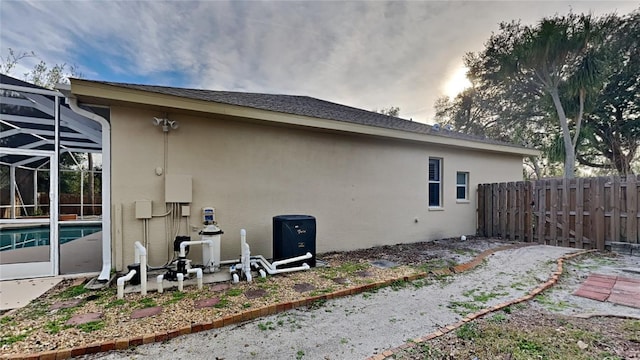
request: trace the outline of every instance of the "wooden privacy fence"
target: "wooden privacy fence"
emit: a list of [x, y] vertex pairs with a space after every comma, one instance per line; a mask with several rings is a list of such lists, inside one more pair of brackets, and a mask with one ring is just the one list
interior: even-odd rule
[[506, 239], [570, 247], [604, 250], [606, 246], [621, 243], [640, 245], [640, 215], [638, 211], [640, 207], [640, 177], [632, 174], [626, 177], [604, 177], [568, 179], [558, 179], [486, 184], [480, 184], [478, 188], [478, 236], [499, 237]]

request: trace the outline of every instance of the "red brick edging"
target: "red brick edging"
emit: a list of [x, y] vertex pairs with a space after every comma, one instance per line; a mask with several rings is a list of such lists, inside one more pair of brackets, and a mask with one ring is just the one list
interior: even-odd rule
[[[506, 307], [530, 300], [539, 294], [556, 284], [563, 271], [563, 262], [580, 255], [597, 251], [596, 249], [592, 249], [573, 253], [565, 255], [557, 259], [557, 269], [548, 280], [529, 292], [529, 294], [479, 311], [469, 315], [454, 324], [450, 324], [422, 337], [417, 338], [398, 347], [382, 351], [382, 353], [370, 357], [365, 360], [384, 360], [408, 348], [414, 347], [418, 344], [439, 337], [460, 327], [466, 323], [472, 321], [485, 315], [502, 309]], [[503, 247], [494, 249], [506, 250]]]
[[[368, 291], [389, 286], [398, 281], [414, 281], [431, 275], [447, 275], [467, 271], [481, 264], [484, 259], [495, 252], [537, 244], [533, 243], [524, 244], [506, 245], [484, 251], [469, 262], [448, 268], [442, 268], [433, 270], [428, 273], [424, 272], [402, 277], [340, 290], [330, 293], [294, 301], [274, 304], [236, 314], [230, 315], [208, 322], [196, 323], [183, 327], [162, 332], [127, 338], [121, 338], [100, 343], [95, 343], [76, 347], [29, 354], [1, 355], [1, 359], [56, 360], [115, 350], [125, 350], [131, 347], [157, 342], [163, 342], [179, 336], [223, 327], [286, 311], [295, 308], [312, 305], [316, 302], [358, 294]], [[487, 313], [518, 302], [528, 300], [534, 296], [528, 295], [513, 302], [501, 304], [499, 308], [488, 310], [483, 310], [466, 318], [459, 322], [448, 326], [422, 338], [416, 339], [414, 343], [404, 344], [397, 348], [389, 350], [370, 358], [377, 360], [393, 355], [393, 352], [442, 335], [460, 326], [466, 322], [481, 316]], [[562, 257], [558, 262], [559, 274], [554, 276], [553, 285], [562, 271], [562, 260], [585, 253], [591, 250]]]

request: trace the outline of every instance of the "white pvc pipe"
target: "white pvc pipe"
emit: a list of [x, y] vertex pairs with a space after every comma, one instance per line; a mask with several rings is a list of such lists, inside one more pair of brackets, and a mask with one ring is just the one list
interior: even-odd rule
[[147, 295], [147, 252], [145, 247], [138, 241], [134, 242], [135, 248], [135, 260], [140, 266], [141, 293], [143, 295]]
[[[196, 241], [184, 241], [180, 243], [180, 247], [179, 256], [182, 257], [186, 257], [186, 246], [193, 245], [198, 245], [200, 244], [207, 245], [210, 255], [210, 260], [213, 260], [215, 255], [214, 254], [213, 240], [198, 240]], [[202, 264], [206, 266], [209, 264]]]
[[277, 269], [273, 268], [269, 262], [261, 256], [254, 256], [252, 260], [260, 264], [266, 271], [270, 275], [299, 271], [305, 270], [309, 270], [310, 268], [309, 264], [303, 263], [301, 266], [289, 268]]
[[188, 269], [187, 272], [189, 274], [196, 273], [197, 281], [197, 287], [198, 289], [202, 289], [203, 287], [203, 273], [202, 268], [190, 268], [192, 269]]
[[179, 273], [177, 274], [176, 274], [178, 282], [178, 291], [181, 291], [182, 293], [184, 286], [184, 274], [180, 273]]
[[163, 293], [163, 278], [164, 274], [161, 274], [156, 277], [157, 289], [158, 293]]
[[287, 264], [293, 262], [299, 261], [312, 258], [314, 256], [310, 253], [308, 252], [304, 255], [299, 256], [293, 258], [276, 261], [270, 264], [272, 265], [274, 269], [281, 265]]
[[117, 298], [119, 299], [123, 299], [124, 295], [124, 285], [126, 281], [130, 281], [136, 273], [136, 270], [133, 269], [129, 271], [129, 273], [124, 276], [118, 278], [117, 281]]
[[70, 108], [76, 113], [97, 122], [101, 125], [102, 161], [103, 166], [102, 171], [102, 225], [102, 268], [97, 280], [104, 281], [110, 280], [111, 262], [111, 190], [111, 140], [110, 133], [111, 129], [108, 121], [100, 116], [80, 108], [77, 103], [77, 99], [71, 95], [67, 97]]
[[225, 260], [220, 262], [221, 265], [223, 265], [236, 264], [240, 262], [240, 259], [234, 259], [230, 260]]

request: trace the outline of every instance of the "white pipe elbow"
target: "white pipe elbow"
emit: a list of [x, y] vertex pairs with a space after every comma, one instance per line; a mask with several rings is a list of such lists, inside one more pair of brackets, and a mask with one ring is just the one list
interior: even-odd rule
[[123, 299], [124, 295], [124, 286], [126, 281], [130, 281], [136, 273], [136, 270], [129, 270], [131, 271], [124, 276], [118, 278], [116, 282], [117, 284], [117, 298], [119, 299]]
[[135, 257], [135, 261], [136, 263], [140, 263], [141, 259], [141, 256], [145, 256], [147, 255], [146, 248], [138, 241], [137, 240], [134, 244], [135, 248], [134, 257]]
[[189, 274], [196, 273], [197, 281], [197, 285], [198, 289], [202, 289], [203, 287], [203, 272], [201, 268], [192, 268], [188, 270], [188, 272]]

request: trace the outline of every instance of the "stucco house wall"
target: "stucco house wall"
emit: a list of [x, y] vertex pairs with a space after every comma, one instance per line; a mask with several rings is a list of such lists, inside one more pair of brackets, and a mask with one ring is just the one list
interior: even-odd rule
[[[110, 108], [112, 201], [111, 238], [112, 265], [119, 271], [134, 261], [134, 241], [143, 241], [143, 220], [136, 219], [135, 204], [137, 200], [152, 200], [155, 215], [166, 213], [165, 176], [187, 175], [192, 178], [190, 218], [180, 218], [180, 234], [198, 239], [202, 207], [215, 207], [217, 222], [223, 231], [221, 247], [222, 260], [237, 258], [240, 252], [239, 229], [246, 228], [252, 253], [272, 257], [272, 217], [285, 214], [307, 214], [317, 218], [317, 251], [346, 250], [386, 244], [406, 243], [473, 234], [476, 230], [476, 188], [479, 183], [521, 180], [523, 156], [535, 156], [539, 151], [469, 136], [446, 130], [303, 96], [275, 95], [210, 91], [72, 79], [69, 94], [80, 103]], [[167, 219], [157, 215], [149, 220], [149, 261], [152, 266], [162, 265], [171, 257], [174, 234], [167, 234]], [[430, 209], [428, 199], [429, 157], [442, 160], [442, 207]], [[469, 173], [468, 201], [456, 201], [456, 175], [459, 171]], [[179, 128], [166, 132], [152, 123], [155, 117], [179, 122]], [[195, 248], [189, 256], [195, 260], [200, 259], [200, 249]]]
[[[272, 216], [283, 214], [307, 214], [317, 217], [317, 252], [354, 249], [386, 244], [405, 243], [474, 234], [476, 229], [476, 188], [478, 183], [521, 180], [522, 174], [522, 155], [487, 152], [309, 128], [280, 126], [212, 115], [207, 116], [123, 106], [111, 106], [113, 207], [122, 209], [114, 221], [115, 233], [121, 232], [121, 243], [113, 244], [118, 256], [114, 259], [118, 271], [133, 261], [133, 243], [141, 239], [143, 228], [142, 221], [135, 218], [135, 200], [152, 200], [154, 214], [165, 213], [164, 176], [156, 175], [156, 168], [163, 168], [163, 174], [191, 175], [193, 182], [190, 224], [200, 227], [201, 207], [215, 206], [217, 221], [225, 233], [222, 237], [222, 259], [236, 258], [239, 253], [239, 231], [246, 228], [252, 253], [271, 256]], [[428, 207], [428, 157], [442, 158], [443, 164], [443, 208], [435, 210]], [[150, 220], [149, 258], [152, 265], [164, 264], [168, 255], [164, 217]], [[469, 172], [469, 202], [457, 202], [455, 197], [456, 171]], [[166, 136], [168, 159], [164, 170], [165, 134], [150, 121], [158, 116], [165, 116], [180, 123], [178, 130], [170, 130]], [[199, 237], [182, 221], [181, 234]], [[196, 249], [193, 258], [200, 258]]]

